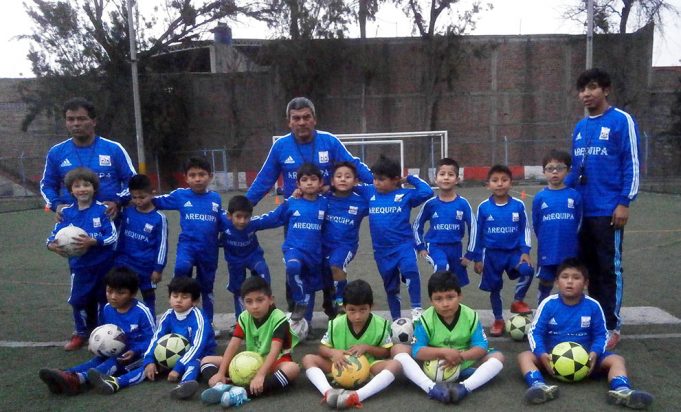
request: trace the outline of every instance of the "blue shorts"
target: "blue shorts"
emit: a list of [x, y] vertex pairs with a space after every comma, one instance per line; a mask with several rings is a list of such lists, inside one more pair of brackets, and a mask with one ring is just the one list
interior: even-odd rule
[[489, 249], [485, 249], [483, 259], [483, 271], [479, 287], [481, 290], [489, 292], [496, 291], [500, 291], [503, 287], [503, 274], [505, 271], [510, 280], [514, 280], [522, 277], [533, 276], [534, 272], [532, 267], [526, 263], [519, 264], [522, 253], [519, 249], [513, 250]]
[[535, 276], [542, 281], [547, 282], [551, 282], [555, 281], [556, 271], [559, 265], [543, 265], [539, 267]]
[[262, 249], [255, 251], [245, 258], [238, 261], [228, 261], [228, 281], [226, 289], [232, 293], [236, 294], [240, 293], [241, 286], [247, 275], [247, 270], [251, 271], [254, 274], [263, 277], [269, 282], [270, 278], [269, 273], [269, 269], [265, 260]]
[[300, 277], [302, 281], [302, 286], [305, 293], [312, 293], [324, 289], [324, 279], [322, 275], [322, 264], [321, 259], [318, 261], [313, 257], [297, 249], [287, 249], [283, 251], [284, 257], [284, 263], [293, 259], [298, 260], [301, 264], [301, 270]]
[[[417, 256], [416, 251], [412, 244], [406, 244], [390, 251], [389, 253], [374, 253], [375, 258], [379, 273], [382, 278], [386, 292], [391, 293], [399, 293], [399, 283], [400, 279], [404, 284], [408, 281], [420, 281], [417, 263]], [[413, 279], [407, 279], [415, 274], [417, 277]]]
[[201, 250], [185, 243], [179, 242], [176, 254], [176, 262], [174, 272], [174, 276], [181, 277], [192, 277], [193, 267], [196, 267], [196, 279], [201, 287], [202, 293], [212, 293], [218, 262], [217, 247], [214, 252], [210, 250]]
[[352, 247], [344, 245], [334, 245], [334, 247], [325, 250], [324, 255], [324, 264], [328, 266], [329, 268], [333, 267], [337, 267], [342, 268], [343, 271], [346, 272], [347, 265], [353, 260], [356, 254], [357, 249], [356, 245]]
[[451, 244], [438, 244], [430, 243], [427, 245], [429, 256], [427, 260], [433, 267], [434, 272], [437, 271], [448, 270], [454, 273], [457, 277], [460, 287], [469, 284], [469, 280], [466, 267], [461, 265], [462, 251], [461, 243]]
[[71, 285], [68, 303], [75, 307], [83, 307], [93, 303], [100, 303], [104, 304], [107, 302], [104, 281], [104, 276], [111, 270], [113, 262], [105, 262], [108, 264], [103, 264], [82, 268], [73, 269], [71, 275]]

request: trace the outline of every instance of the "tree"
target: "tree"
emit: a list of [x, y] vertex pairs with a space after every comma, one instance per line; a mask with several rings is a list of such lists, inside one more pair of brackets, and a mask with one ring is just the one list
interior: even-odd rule
[[[602, 33], [617, 33], [622, 34], [635, 31], [651, 23], [659, 27], [663, 27], [662, 14], [666, 11], [671, 12], [678, 16], [679, 12], [668, 0], [594, 0], [594, 31]], [[578, 4], [567, 9], [564, 13], [564, 17], [581, 22], [586, 26], [588, 0], [579, 0]]]
[[293, 40], [319, 38], [342, 38], [346, 34], [348, 26], [352, 18], [352, 11], [349, 4], [342, 0], [261, 0], [250, 4], [247, 9], [246, 14], [254, 19], [265, 22], [269, 28], [273, 30], [277, 36], [282, 38], [287, 37]]

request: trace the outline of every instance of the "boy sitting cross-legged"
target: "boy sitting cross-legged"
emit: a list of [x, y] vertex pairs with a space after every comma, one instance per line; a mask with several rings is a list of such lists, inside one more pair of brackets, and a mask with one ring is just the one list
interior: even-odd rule
[[[390, 385], [401, 368], [399, 363], [389, 358], [392, 345], [389, 321], [372, 313], [373, 299], [372, 289], [366, 281], [359, 279], [348, 283], [344, 291], [343, 304], [345, 313], [330, 321], [327, 331], [322, 339], [318, 355], [310, 354], [303, 357], [303, 364], [308, 378], [323, 395], [325, 400], [330, 407], [341, 409], [352, 407], [361, 407], [361, 402]], [[365, 385], [356, 391], [332, 388], [327, 379], [326, 374], [330, 373], [334, 363], [339, 367], [347, 363], [345, 358], [347, 354], [358, 356], [365, 355], [371, 364], [370, 372], [374, 377]]]
[[603, 310], [596, 300], [584, 294], [584, 290], [588, 285], [588, 271], [580, 261], [571, 257], [561, 263], [557, 270], [556, 285], [559, 292], [544, 299], [538, 308], [528, 335], [531, 351], [522, 352], [518, 356], [519, 366], [529, 388], [525, 394], [525, 399], [528, 403], [537, 404], [543, 403], [558, 397], [558, 386], [546, 384], [540, 371], [541, 369], [553, 376], [553, 370], [550, 363], [550, 353], [553, 347], [561, 342], [572, 341], [582, 345], [589, 353], [590, 375], [595, 371], [607, 374], [610, 389], [608, 393], [608, 402], [636, 409], [642, 409], [653, 403], [653, 396], [647, 392], [631, 389], [623, 357], [605, 350], [607, 335]]
[[135, 298], [139, 282], [136, 274], [126, 268], [115, 268], [104, 277], [108, 304], [103, 308], [100, 324], [113, 324], [117, 326], [126, 334], [126, 350], [117, 357], [105, 357], [97, 356], [84, 363], [64, 370], [42, 368], [39, 373], [40, 379], [48, 385], [49, 391], [56, 394], [77, 395], [85, 388], [88, 381], [87, 371], [92, 368], [114, 375], [124, 370], [124, 366], [129, 364], [140, 358], [146, 349], [154, 332], [155, 322], [149, 308]]
[[[485, 384], [502, 371], [504, 358], [501, 352], [488, 349], [488, 341], [484, 333], [477, 314], [473, 309], [461, 304], [461, 290], [456, 277], [447, 271], [433, 273], [428, 283], [428, 291], [432, 306], [426, 310], [415, 324], [414, 345], [396, 345], [392, 351], [394, 358], [402, 365], [405, 375], [431, 397], [445, 403], [457, 403], [469, 393]], [[444, 364], [440, 367], [460, 367], [462, 382], [436, 383], [429, 379], [414, 359], [421, 361], [438, 359]], [[471, 367], [476, 364], [480, 365], [476, 368]]]
[[[291, 331], [289, 323], [284, 312], [276, 308], [270, 285], [262, 278], [255, 276], [246, 279], [241, 286], [241, 296], [245, 310], [240, 314], [236, 327], [223, 356], [209, 356], [202, 361], [203, 375], [213, 374], [209, 381], [211, 387], [201, 394], [201, 399], [208, 404], [220, 404], [225, 407], [239, 405], [248, 400], [247, 395], [258, 396], [287, 387], [298, 375], [301, 368], [292, 360], [291, 351], [298, 342], [298, 336]], [[228, 366], [245, 340], [246, 350], [256, 352], [265, 360], [246, 390], [229, 384]]]
[[159, 338], [171, 333], [182, 335], [189, 341], [190, 347], [186, 352], [176, 363], [172, 370], [168, 373], [167, 381], [180, 383], [171, 392], [172, 398], [185, 399], [190, 398], [198, 388], [198, 378], [200, 371], [200, 361], [204, 356], [213, 354], [216, 346], [213, 330], [204, 313], [196, 306], [200, 298], [201, 288], [196, 280], [186, 277], [177, 277], [172, 279], [168, 286], [170, 308], [163, 314], [151, 341], [144, 355], [143, 366], [132, 370], [126, 374], [116, 377], [103, 374], [96, 369], [90, 369], [87, 374], [90, 381], [102, 394], [113, 394], [123, 388], [140, 383], [146, 378], [153, 381], [160, 372], [155, 360], [154, 352]]

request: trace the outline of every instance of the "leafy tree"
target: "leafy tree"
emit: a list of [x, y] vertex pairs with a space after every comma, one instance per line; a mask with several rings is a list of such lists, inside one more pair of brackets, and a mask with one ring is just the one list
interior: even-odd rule
[[319, 38], [341, 38], [345, 36], [349, 24], [353, 16], [350, 5], [343, 0], [258, 0], [247, 7], [247, 15], [257, 20], [267, 23], [268, 27], [273, 30], [278, 37], [283, 38], [287, 37], [293, 40]]
[[[594, 31], [602, 33], [617, 33], [622, 34], [635, 31], [651, 23], [659, 27], [663, 27], [662, 13], [668, 11], [678, 16], [678, 11], [669, 0], [594, 0]], [[588, 0], [579, 0], [578, 4], [570, 7], [564, 12], [564, 17], [581, 22], [586, 26]]]

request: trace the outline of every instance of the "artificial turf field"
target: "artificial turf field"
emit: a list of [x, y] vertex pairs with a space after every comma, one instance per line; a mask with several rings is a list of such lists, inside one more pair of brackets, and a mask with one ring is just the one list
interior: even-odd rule
[[[64, 352], [61, 346], [70, 335], [72, 328], [71, 310], [66, 301], [69, 289], [69, 274], [66, 261], [45, 249], [44, 240], [53, 226], [53, 216], [39, 209], [20, 212], [0, 213], [0, 278], [3, 285], [0, 289], [0, 320], [0, 411], [24, 410], [29, 411], [51, 410], [78, 411], [152, 410], [165, 411], [188, 410], [221, 410], [219, 406], [203, 406], [196, 396], [192, 401], [177, 401], [169, 398], [171, 384], [164, 381], [146, 382], [110, 396], [89, 392], [73, 397], [51, 395], [36, 374], [41, 367], [65, 368], [84, 361], [90, 357], [85, 349], [72, 353]], [[681, 403], [681, 358], [676, 357], [681, 347], [681, 289], [676, 281], [681, 271], [681, 196], [642, 193], [633, 205], [624, 238], [624, 305], [626, 309], [622, 340], [616, 351], [626, 358], [633, 387], [649, 390], [657, 397], [651, 410], [667, 411], [678, 410]], [[504, 337], [491, 339], [491, 345], [503, 352], [507, 357], [504, 369], [497, 378], [465, 399], [459, 406], [443, 405], [431, 400], [413, 384], [401, 376], [385, 391], [364, 402], [364, 409], [413, 411], [446, 409], [511, 411], [532, 409], [552, 411], [565, 410], [617, 410], [621, 408], [605, 404], [607, 384], [605, 379], [589, 380], [576, 384], [560, 384], [561, 394], [559, 399], [538, 407], [523, 404], [522, 396], [526, 388], [515, 361], [515, 355], [528, 347], [527, 342], [515, 342]], [[254, 400], [239, 408], [243, 410], [280, 411], [324, 410], [329, 408], [319, 404], [320, 395], [302, 374], [297, 382], [284, 393]], [[362, 277], [374, 287], [375, 310], [387, 310], [384, 291], [372, 257], [368, 223], [364, 221], [359, 254], [349, 266], [349, 279]], [[283, 231], [276, 229], [258, 234], [272, 273], [276, 301], [283, 302], [284, 272], [280, 249]], [[172, 275], [175, 247], [179, 227], [177, 213], [169, 211], [170, 239], [169, 262], [157, 294], [157, 314], [167, 309], [165, 285]], [[224, 289], [227, 265], [221, 260], [215, 285], [216, 313], [233, 313], [232, 298]], [[477, 289], [477, 275], [469, 268], [471, 284], [464, 289], [463, 303], [484, 312], [490, 308], [487, 294]], [[458, 193], [468, 198], [473, 208], [489, 194], [483, 187], [462, 187]], [[541, 186], [515, 187], [517, 197], [524, 189], [529, 216], [532, 197]], [[317, 343], [308, 341], [297, 347], [293, 356], [298, 360], [305, 354], [316, 350]], [[426, 283], [431, 267], [420, 261], [422, 280], [422, 300], [427, 308]], [[256, 214], [275, 208], [273, 197], [267, 197], [257, 206]], [[506, 281], [503, 297], [506, 308], [511, 303], [513, 283]], [[527, 301], [535, 308], [536, 284], [532, 285]], [[224, 349], [226, 338], [220, 337], [218, 352]], [[232, 318], [224, 315], [216, 318], [221, 323]], [[403, 302], [409, 301], [403, 287]]]

